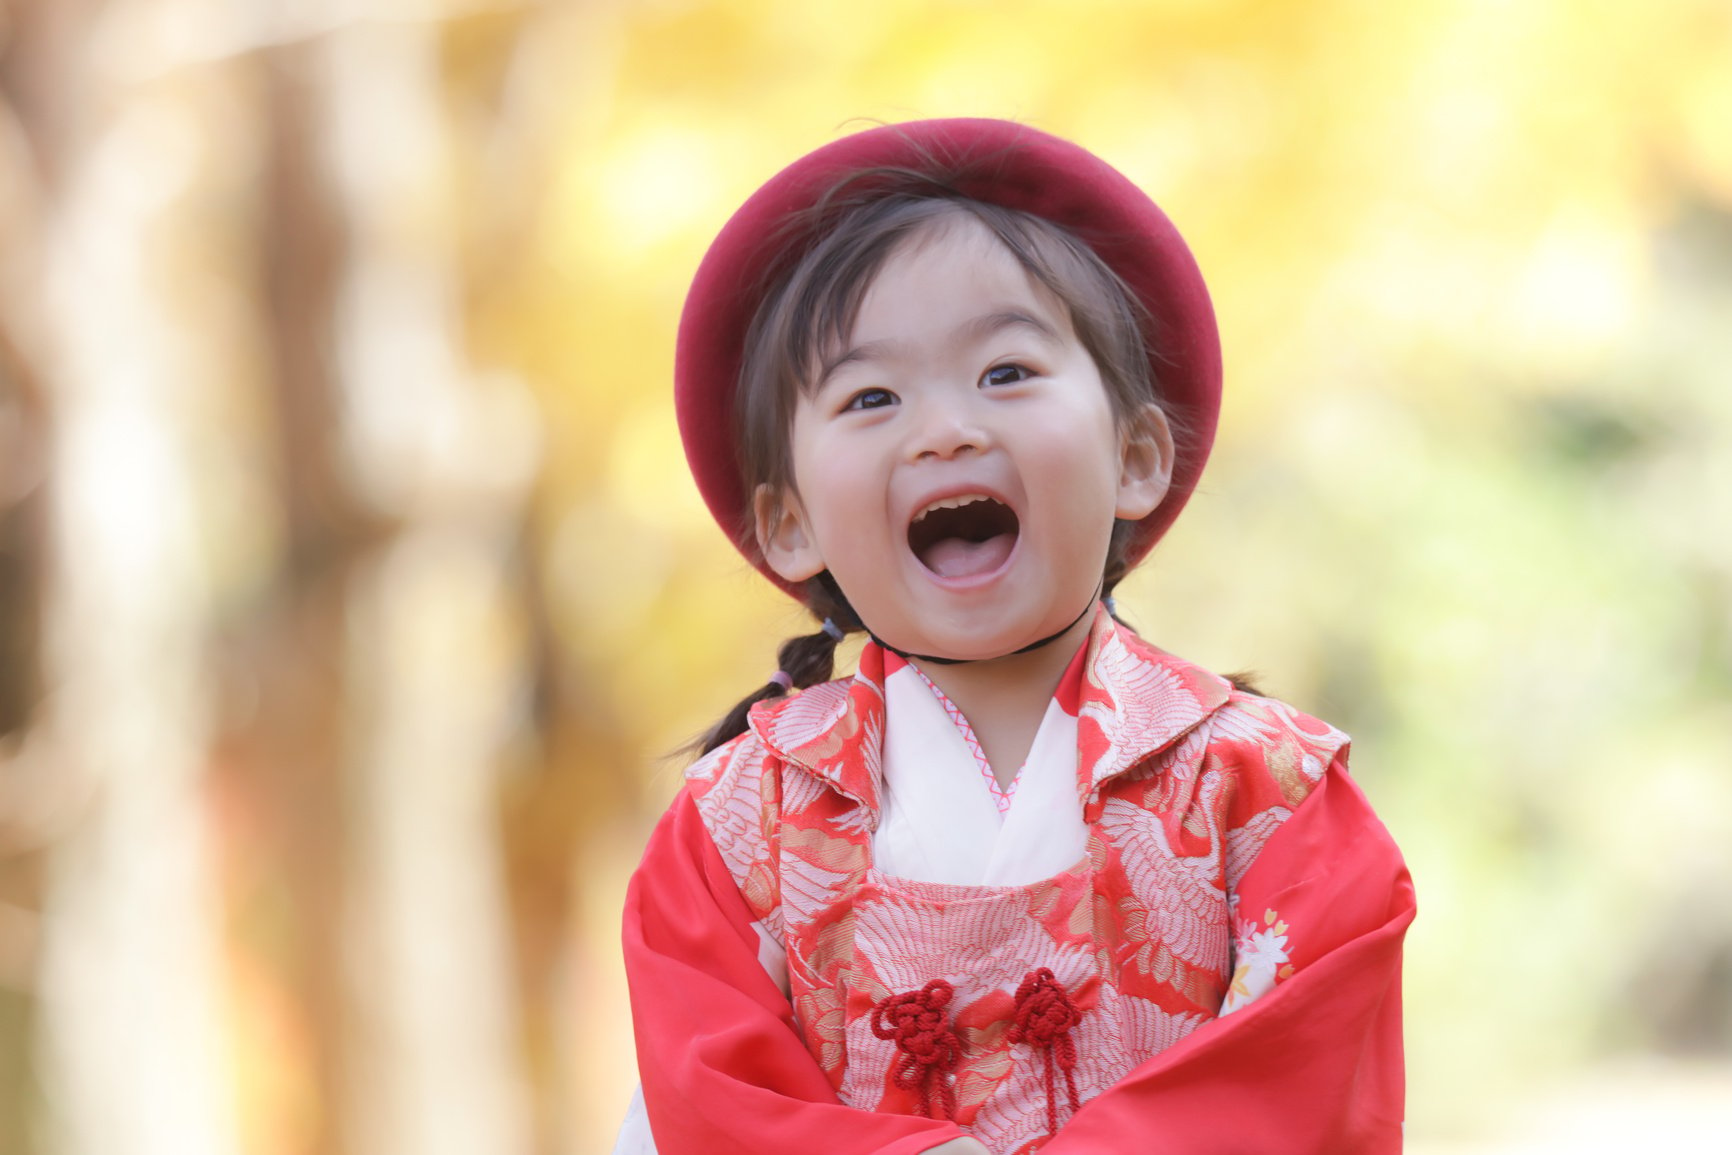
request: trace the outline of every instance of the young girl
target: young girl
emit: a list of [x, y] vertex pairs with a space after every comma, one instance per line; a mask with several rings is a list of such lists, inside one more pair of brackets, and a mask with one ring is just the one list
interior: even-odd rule
[[[1345, 734], [1153, 647], [1112, 615], [1111, 591], [1171, 524], [1199, 477], [1219, 410], [1220, 356], [1211, 307], [1195, 263], [1167, 218], [1124, 177], [1078, 146], [1005, 121], [941, 120], [877, 128], [822, 147], [772, 179], [728, 222], [696, 275], [681, 327], [675, 385], [686, 453], [709, 507], [756, 567], [810, 609], [820, 629], [782, 645], [779, 670], [717, 727], [647, 849], [628, 896], [625, 939], [646, 1118], [628, 1122], [621, 1148], [683, 1153], [1144, 1152], [1352, 1153], [1399, 1150], [1403, 1094], [1398, 952], [1414, 899], [1399, 853], [1347, 774]], [[835, 642], [856, 630], [869, 636], [853, 678], [831, 681]]]

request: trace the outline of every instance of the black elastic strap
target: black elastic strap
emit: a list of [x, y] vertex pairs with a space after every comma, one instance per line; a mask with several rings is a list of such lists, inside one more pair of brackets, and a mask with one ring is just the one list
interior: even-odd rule
[[[1061, 629], [1007, 654], [994, 657], [1014, 656], [1034, 651], [1050, 644], [1063, 636], [1092, 611], [1102, 591], [1102, 585], [1097, 585], [1096, 590], [1079, 614]], [[891, 645], [868, 629], [868, 636], [881, 647], [907, 660], [917, 660], [946, 665], [952, 665], [992, 659], [954, 659], [930, 655], [913, 654]]]

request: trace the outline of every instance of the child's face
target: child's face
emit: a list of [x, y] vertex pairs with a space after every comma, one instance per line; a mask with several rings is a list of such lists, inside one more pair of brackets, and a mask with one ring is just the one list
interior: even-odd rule
[[999, 657], [1065, 628], [1088, 604], [1101, 578], [1114, 518], [1140, 519], [1154, 510], [1166, 492], [1172, 462], [1172, 441], [1157, 408], [1117, 423], [1094, 362], [1074, 334], [1062, 304], [1031, 278], [997, 239], [973, 218], [955, 216], [933, 225], [891, 255], [870, 285], [845, 348], [829, 351], [827, 376], [798, 400], [792, 427], [793, 490], [779, 495], [762, 486], [756, 496], [758, 539], [771, 566], [786, 580], [802, 581], [828, 568], [867, 628], [894, 646], [913, 653], [963, 659]]

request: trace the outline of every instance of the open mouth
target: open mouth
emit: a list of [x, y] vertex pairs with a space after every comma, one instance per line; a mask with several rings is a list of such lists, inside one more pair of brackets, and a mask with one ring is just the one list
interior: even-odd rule
[[943, 578], [963, 578], [993, 572], [1005, 563], [1015, 546], [1019, 530], [1018, 516], [1005, 504], [985, 495], [971, 494], [935, 501], [917, 514], [908, 530], [908, 541], [913, 554], [930, 571]]

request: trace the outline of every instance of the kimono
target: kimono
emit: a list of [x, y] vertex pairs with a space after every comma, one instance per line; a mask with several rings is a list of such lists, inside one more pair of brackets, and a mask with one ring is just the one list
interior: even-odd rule
[[966, 728], [899, 658], [869, 643], [854, 676], [754, 707], [748, 732], [698, 761], [654, 834], [627, 896], [625, 947], [644, 1100], [659, 1155], [812, 1151], [911, 1155], [970, 1133], [994, 1152], [1376, 1153], [1400, 1150], [1404, 1087], [1400, 1008], [1400, 944], [1415, 904], [1401, 854], [1347, 772], [1345, 734], [1153, 647], [1101, 612], [1052, 700], [1008, 806], [970, 776]]

